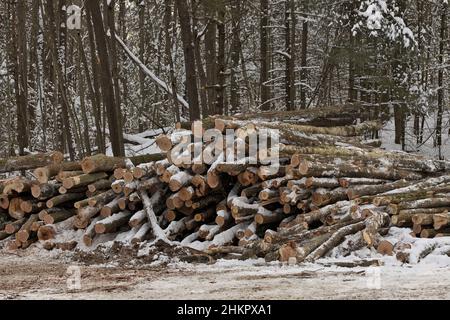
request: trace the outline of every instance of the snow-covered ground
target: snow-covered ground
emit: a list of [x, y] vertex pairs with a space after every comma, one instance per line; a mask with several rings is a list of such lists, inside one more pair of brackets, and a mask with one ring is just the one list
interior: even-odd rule
[[[435, 127], [436, 125], [434, 121], [429, 119], [424, 123], [423, 142], [417, 145], [417, 138], [413, 134], [414, 121], [412, 119], [407, 122], [406, 150], [407, 152], [418, 153], [429, 157], [438, 158], [439, 154], [439, 149], [434, 146], [435, 138]], [[382, 147], [387, 150], [401, 150], [402, 146], [399, 144], [395, 144], [395, 128], [394, 121], [392, 118], [380, 132], [380, 138], [383, 142]], [[441, 154], [446, 160], [450, 160], [450, 134], [449, 136], [450, 115], [444, 114], [443, 120], [442, 139]], [[436, 117], [429, 117], [432, 119]]]
[[[101, 262], [88, 265], [75, 258], [73, 253], [54, 250], [49, 252], [35, 247], [28, 250], [11, 253], [0, 251], [0, 299], [419, 299], [450, 299], [448, 288], [450, 284], [450, 257], [441, 252], [449, 249], [450, 239], [416, 239], [409, 236], [407, 229], [394, 228], [386, 238], [392, 240], [405, 242], [414, 241], [415, 245], [410, 254], [418, 257], [425, 247], [435, 246], [436, 250], [422, 259], [412, 259], [412, 264], [402, 264], [393, 256], [383, 256], [366, 248], [345, 257], [340, 256], [336, 250], [331, 257], [323, 259], [313, 264], [290, 265], [277, 262], [267, 263], [262, 259], [241, 261], [237, 260], [219, 260], [212, 264], [200, 263], [186, 263], [158, 251], [149, 262], [143, 263], [137, 258], [131, 258], [125, 262], [112, 259], [108, 262]], [[113, 245], [106, 242], [106, 247]]]
[[[44, 258], [33, 255], [22, 257], [0, 253], [0, 299], [237, 299], [433, 299], [450, 299], [450, 273], [448, 268], [423, 262], [413, 267], [387, 263], [383, 266], [375, 267], [339, 267], [333, 264], [337, 260], [327, 260], [320, 264], [296, 265], [267, 264], [260, 260], [240, 261], [220, 260], [213, 265], [175, 262], [162, 266], [155, 263], [150, 266], [125, 267], [114, 264], [87, 266], [81, 266], [63, 258], [55, 260], [56, 256]], [[165, 256], [160, 256], [158, 261], [165, 262]]]

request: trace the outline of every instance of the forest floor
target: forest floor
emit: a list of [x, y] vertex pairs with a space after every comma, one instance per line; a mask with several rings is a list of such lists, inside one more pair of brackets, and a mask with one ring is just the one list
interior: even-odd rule
[[[267, 264], [260, 260], [242, 261], [220, 260], [213, 264], [198, 263], [194, 264], [180, 262], [143, 264], [133, 266], [116, 263], [96, 264], [88, 265], [76, 262], [66, 256], [50, 255], [46, 256], [25, 253], [13, 254], [2, 251], [0, 255], [0, 299], [171, 299], [367, 299], [450, 299], [450, 273], [448, 268], [427, 265], [405, 266], [394, 265], [368, 268], [362, 267], [347, 268], [317, 264], [294, 266], [275, 264]], [[73, 276], [78, 269], [80, 276], [79, 286], [74, 286]]]

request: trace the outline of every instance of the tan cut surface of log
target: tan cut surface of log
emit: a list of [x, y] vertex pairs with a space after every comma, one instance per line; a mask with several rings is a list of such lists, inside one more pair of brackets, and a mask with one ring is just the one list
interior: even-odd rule
[[6, 223], [4, 231], [8, 234], [11, 234], [9, 235], [16, 233], [26, 221], [27, 219], [25, 218], [23, 218], [7, 224]]

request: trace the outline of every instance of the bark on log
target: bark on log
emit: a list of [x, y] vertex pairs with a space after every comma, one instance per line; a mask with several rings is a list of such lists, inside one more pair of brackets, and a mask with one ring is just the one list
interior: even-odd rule
[[442, 213], [433, 215], [433, 225], [436, 230], [440, 230], [442, 227], [449, 226], [450, 224], [450, 213], [446, 212]]
[[212, 240], [210, 245], [209, 248], [212, 248], [226, 245], [233, 242], [235, 238], [238, 231], [242, 229], [245, 230], [251, 222], [247, 222], [245, 223], [238, 224], [216, 235], [213, 240]]
[[423, 214], [412, 214], [412, 221], [414, 224], [421, 225], [432, 225], [433, 223], [433, 214], [427, 214], [421, 213]]
[[78, 208], [77, 215], [82, 221], [88, 221], [98, 214], [100, 212], [101, 208], [101, 206], [97, 206], [93, 207], [87, 206], [88, 207], [83, 207], [79, 209]]
[[262, 207], [260, 207], [257, 212], [254, 219], [256, 223], [260, 225], [267, 224], [268, 224], [281, 221], [285, 216], [282, 211], [281, 209], [276, 209], [278, 210], [272, 211], [268, 210]]
[[331, 190], [320, 188], [315, 191], [312, 195], [312, 204], [317, 205], [315, 206], [321, 207], [334, 203], [345, 200], [348, 198], [347, 193], [348, 190], [344, 188], [340, 187], [335, 189]]
[[410, 201], [400, 202], [397, 204], [393, 204], [389, 205], [389, 209], [391, 214], [398, 214], [401, 210], [412, 209], [438, 208], [443, 208], [444, 212], [450, 205], [450, 198], [428, 198], [426, 199], [421, 199], [414, 201]]
[[66, 193], [68, 194], [64, 194], [57, 196], [56, 196], [48, 200], [47, 199], [46, 205], [48, 208], [52, 208], [59, 205], [69, 202], [79, 200], [84, 198], [86, 196], [82, 193]]
[[150, 233], [151, 229], [151, 224], [152, 223], [149, 222], [145, 223], [140, 227], [138, 231], [134, 236], [131, 241], [132, 244], [135, 244], [140, 243], [147, 239]]
[[120, 211], [121, 210], [119, 206], [119, 201], [121, 198], [122, 197], [118, 196], [111, 201], [103, 206], [100, 212], [100, 214], [102, 217], [106, 217], [110, 216], [114, 213], [116, 213]]
[[60, 171], [56, 177], [55, 176], [55, 180], [61, 183], [66, 179], [73, 177], [79, 176], [84, 174], [83, 171], [79, 170], [81, 171]]
[[156, 174], [156, 167], [155, 162], [152, 162], [148, 163], [143, 163], [137, 166], [131, 170], [132, 173], [134, 178], [137, 179], [141, 179], [146, 176], [150, 176], [151, 175]]
[[392, 167], [380, 168], [368, 166], [361, 166], [361, 167], [344, 163], [336, 164], [327, 164], [315, 163], [307, 161], [302, 161], [298, 169], [301, 176], [308, 177], [335, 177], [337, 178], [350, 176], [360, 178], [372, 178], [390, 180], [398, 180], [402, 179], [413, 180], [418, 180], [424, 176], [419, 173], [412, 172], [396, 169]]
[[102, 217], [97, 217], [93, 219], [92, 219], [83, 236], [83, 243], [87, 246], [89, 247], [92, 246], [94, 238], [96, 234], [95, 227], [96, 223], [103, 219]]
[[42, 210], [39, 214], [39, 216], [40, 220], [44, 221], [45, 224], [54, 224], [68, 219], [76, 214], [75, 210], [71, 209], [57, 208], [52, 208], [50, 209]]
[[38, 221], [39, 218], [37, 214], [32, 214], [28, 219], [21, 227], [16, 234], [16, 239], [17, 239], [22, 242], [26, 242], [30, 237], [32, 233], [31, 228], [34, 222]]
[[140, 225], [147, 219], [147, 215], [145, 211], [144, 210], [140, 210], [132, 215], [129, 221], [130, 228], [131, 227], [136, 227]]
[[193, 176], [185, 171], [182, 171], [170, 177], [169, 183], [169, 187], [172, 192], [175, 192], [179, 191], [182, 187], [186, 186], [191, 183]]
[[118, 213], [99, 221], [95, 224], [95, 231], [97, 234], [101, 234], [114, 232], [121, 226], [127, 223], [132, 215], [132, 212], [127, 211], [123, 211], [123, 212]]
[[413, 225], [412, 216], [413, 215], [406, 213], [404, 213], [400, 215], [395, 215], [391, 217], [391, 221], [392, 225], [399, 227], [410, 227]]
[[407, 181], [402, 179], [395, 182], [377, 185], [365, 185], [353, 187], [347, 190], [348, 199], [352, 200], [361, 197], [361, 196], [374, 195], [380, 194], [389, 191], [405, 187], [411, 185], [412, 183], [411, 181]]
[[142, 163], [146, 163], [154, 161], [158, 161], [165, 158], [165, 154], [159, 153], [157, 154], [153, 154], [137, 156], [129, 158], [120, 158], [110, 157], [100, 154], [90, 157], [84, 158], [81, 163], [82, 170], [86, 174], [100, 172], [111, 172], [118, 168], [127, 168], [127, 159], [129, 159], [134, 165], [138, 165]]
[[81, 164], [78, 162], [61, 162], [63, 163], [54, 164], [46, 165], [48, 166], [38, 168], [34, 170], [34, 175], [36, 178], [41, 184], [46, 183], [52, 178], [58, 175], [60, 171], [80, 171], [81, 169]]
[[375, 246], [378, 242], [378, 233], [379, 229], [388, 226], [390, 222], [389, 215], [383, 212], [376, 212], [374, 211], [370, 217], [365, 221], [365, 228], [362, 232], [363, 238], [369, 247]]
[[0, 159], [0, 173], [4, 173], [16, 171], [28, 170], [33, 169], [51, 164], [59, 163], [63, 161], [65, 156], [60, 152], [52, 152], [48, 153], [32, 154], [24, 156], [16, 157], [5, 159]]
[[113, 182], [111, 178], [109, 179], [102, 179], [97, 181], [93, 183], [88, 185], [88, 189], [90, 192], [94, 192], [102, 190], [105, 190], [110, 188], [112, 183]]
[[37, 199], [42, 200], [46, 200], [54, 196], [58, 195], [59, 191], [58, 190], [61, 185], [59, 184], [50, 183], [46, 183], [44, 184], [39, 184], [41, 185], [34, 184], [32, 185], [31, 190], [32, 196]]
[[88, 203], [91, 207], [98, 205], [104, 206], [109, 203], [115, 199], [117, 195], [116, 194], [113, 190], [108, 190], [108, 191], [101, 193], [93, 197], [89, 198]]
[[369, 185], [378, 185], [386, 183], [391, 182], [390, 180], [377, 179], [367, 178], [351, 178], [345, 177], [347, 178], [340, 178], [339, 181], [341, 187], [348, 188], [364, 185], [368, 186]]
[[279, 251], [279, 260], [282, 262], [286, 262], [291, 261], [292, 258], [295, 258], [295, 262], [299, 263], [305, 260], [306, 257], [331, 237], [331, 234], [323, 234], [316, 237], [309, 239], [298, 245], [293, 242], [289, 242], [281, 247], [278, 251]]
[[305, 258], [305, 261], [312, 262], [322, 257], [326, 254], [333, 248], [340, 244], [345, 238], [347, 235], [354, 234], [364, 229], [365, 225], [365, 221], [362, 221], [342, 228], [337, 231], [326, 241]]
[[85, 174], [78, 176], [68, 178], [63, 180], [63, 187], [67, 189], [71, 189], [75, 187], [86, 186], [96, 181], [107, 178], [109, 176], [104, 172], [99, 172], [97, 173], [89, 174]]
[[23, 218], [7, 224], [6, 223], [4, 231], [9, 234], [15, 234], [27, 220], [26, 218]]

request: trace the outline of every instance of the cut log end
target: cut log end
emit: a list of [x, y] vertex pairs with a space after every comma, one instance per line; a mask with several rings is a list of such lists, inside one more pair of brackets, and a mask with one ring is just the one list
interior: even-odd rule
[[22, 242], [26, 242], [29, 239], [30, 235], [29, 231], [25, 230], [19, 230], [16, 235], [16, 239], [17, 239]]
[[40, 227], [37, 234], [40, 241], [46, 241], [55, 238], [56, 232], [53, 226], [44, 226]]
[[104, 217], [108, 217], [112, 215], [112, 209], [109, 207], [103, 207], [100, 212], [100, 216]]
[[156, 143], [160, 150], [164, 152], [167, 152], [171, 150], [173, 146], [172, 142], [169, 136], [162, 134], [163, 135], [159, 135], [156, 139]]
[[93, 172], [95, 169], [95, 162], [94, 160], [90, 158], [87, 158], [83, 160], [81, 164], [82, 170], [83, 172], [87, 174]]
[[390, 242], [386, 240], [381, 240], [383, 241], [380, 241], [377, 248], [377, 252], [383, 255], [387, 255], [391, 256], [393, 255], [394, 247], [391, 242]]
[[92, 246], [93, 242], [93, 238], [92, 237], [88, 235], [84, 235], [83, 238], [83, 243], [88, 247]]
[[95, 232], [98, 234], [104, 234], [106, 231], [106, 226], [100, 223], [99, 223], [95, 225]]

